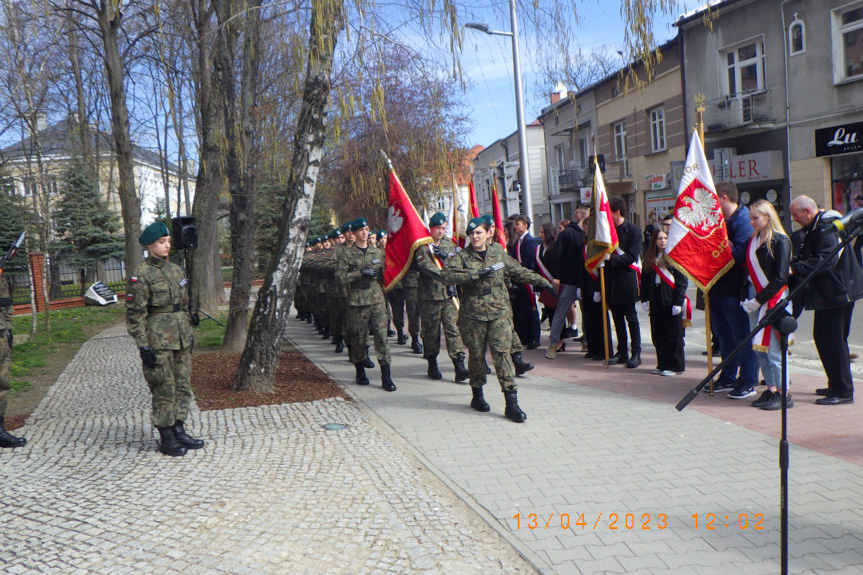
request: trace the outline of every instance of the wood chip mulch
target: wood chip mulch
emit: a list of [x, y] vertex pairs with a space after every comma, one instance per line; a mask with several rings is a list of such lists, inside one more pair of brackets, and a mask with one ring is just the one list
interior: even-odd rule
[[198, 406], [202, 411], [310, 401], [339, 397], [350, 400], [350, 396], [337, 385], [302, 354], [295, 351], [284, 351], [281, 358], [274, 383], [274, 393], [257, 393], [242, 391], [232, 391], [231, 387], [239, 364], [240, 354], [220, 352], [207, 353], [193, 356], [193, 364], [191, 382]]

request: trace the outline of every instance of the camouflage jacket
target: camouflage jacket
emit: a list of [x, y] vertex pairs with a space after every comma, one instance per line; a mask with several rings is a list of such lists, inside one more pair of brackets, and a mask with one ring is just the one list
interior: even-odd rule
[[[441, 269], [438, 265], [439, 260], [431, 250], [432, 243], [418, 247], [415, 252], [412, 269], [417, 270], [421, 277], [418, 288], [418, 300], [434, 300], [439, 301], [448, 299], [446, 287], [441, 276]], [[454, 255], [456, 251], [455, 243], [444, 237], [440, 243], [439, 249], [444, 253]]]
[[347, 297], [348, 293], [346, 285], [336, 281], [335, 274], [337, 267], [337, 263], [338, 253], [347, 247], [345, 243], [336, 246], [328, 250], [329, 254], [327, 257], [321, 260], [319, 268], [324, 275], [327, 288], [327, 294], [331, 297]]
[[127, 331], [134, 339], [137, 347], [149, 346], [155, 350], [177, 350], [191, 346], [193, 337], [188, 304], [188, 293], [187, 280], [182, 268], [165, 260], [150, 256], [139, 268], [134, 276], [130, 277], [127, 285], [126, 308], [126, 319]]
[[327, 256], [327, 250], [320, 250], [306, 254], [303, 263], [303, 269], [305, 269], [311, 278], [310, 284], [311, 292], [316, 293], [326, 293], [326, 281], [322, 265]]
[[[461, 284], [461, 301], [460, 316], [483, 321], [488, 321], [500, 318], [511, 313], [509, 294], [504, 278], [512, 278], [515, 282], [550, 287], [549, 282], [538, 274], [525, 268], [518, 262], [507, 254], [503, 248], [495, 244], [488, 246], [485, 257], [481, 257], [470, 245], [447, 260], [442, 277], [447, 284]], [[480, 270], [497, 265], [499, 268], [486, 278], [479, 278]]]
[[[373, 305], [379, 303], [384, 305], [385, 301], [382, 286], [382, 278], [385, 264], [383, 251], [375, 247], [369, 246], [365, 252], [355, 246], [338, 251], [337, 258], [336, 281], [346, 286], [348, 290], [348, 306], [352, 307]], [[361, 270], [367, 268], [377, 268], [380, 273], [376, 279], [361, 274]]]
[[12, 321], [13, 311], [11, 295], [8, 282], [4, 276], [0, 272], [0, 330], [12, 329]]
[[412, 269], [407, 269], [409, 270], [405, 273], [400, 282], [404, 288], [417, 288], [419, 285], [419, 271]]

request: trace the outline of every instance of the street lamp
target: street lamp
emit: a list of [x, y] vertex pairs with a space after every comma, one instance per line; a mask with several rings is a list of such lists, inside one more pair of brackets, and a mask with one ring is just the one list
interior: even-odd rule
[[518, 35], [515, 0], [509, 0], [511, 23], [511, 32], [491, 30], [487, 24], [481, 23], [468, 23], [464, 26], [487, 34], [507, 36], [512, 39], [512, 45], [515, 89], [516, 109], [518, 128], [518, 138], [521, 169], [521, 185], [524, 213], [532, 223], [533, 219], [532, 199], [530, 186], [529, 163], [524, 115], [523, 94], [518, 43]]

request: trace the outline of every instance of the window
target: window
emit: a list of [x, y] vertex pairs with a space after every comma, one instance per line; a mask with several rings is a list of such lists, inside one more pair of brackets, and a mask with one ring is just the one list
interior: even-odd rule
[[36, 185], [35, 179], [30, 177], [26, 177], [22, 179], [23, 191], [23, 196], [29, 197], [33, 195], [38, 193]]
[[805, 25], [798, 17], [797, 13], [794, 13], [794, 19], [789, 27], [789, 34], [788, 34], [790, 41], [789, 51], [791, 56], [803, 53], [806, 49], [805, 44]]
[[666, 142], [666, 130], [665, 123], [664, 108], [658, 108], [650, 111], [650, 127], [652, 150], [654, 152], [664, 151], [667, 147]]
[[555, 147], [555, 152], [557, 161], [556, 164], [560, 172], [565, 169], [565, 154], [564, 145], [560, 145]]
[[764, 89], [765, 85], [764, 76], [764, 63], [763, 42], [756, 41], [725, 51], [727, 90], [728, 96], [734, 96], [745, 93]]
[[17, 193], [14, 179], [10, 176], [0, 176], [0, 192], [4, 193], [8, 196], [15, 196]]
[[589, 147], [588, 138], [579, 138], [579, 158], [581, 167], [586, 167], [588, 164], [589, 151]]
[[863, 2], [857, 2], [852, 7], [837, 10], [833, 12], [833, 47], [834, 69], [834, 81], [838, 82], [850, 79], [863, 78]]
[[613, 125], [614, 152], [615, 150], [616, 162], [626, 158], [626, 127], [625, 122], [620, 122]]

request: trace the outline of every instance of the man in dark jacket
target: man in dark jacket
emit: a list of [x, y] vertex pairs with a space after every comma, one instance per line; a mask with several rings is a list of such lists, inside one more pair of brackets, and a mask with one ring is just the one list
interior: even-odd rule
[[559, 294], [557, 305], [550, 323], [549, 344], [546, 357], [550, 359], [556, 359], [558, 341], [558, 337], [561, 333], [568, 313], [573, 303], [578, 297], [578, 293], [582, 280], [582, 274], [586, 273], [584, 266], [584, 249], [586, 238], [585, 233], [581, 226], [581, 221], [590, 213], [583, 210], [576, 213], [581, 216], [570, 222], [558, 235], [551, 253], [551, 267], [550, 271], [555, 278], [553, 283]]
[[[834, 255], [812, 280], [804, 294], [805, 309], [814, 310], [813, 321], [813, 338], [828, 380], [828, 387], [816, 390], [817, 394], [825, 396], [814, 402], [821, 405], [833, 405], [853, 403], [853, 382], [849, 361], [848, 337], [855, 301], [863, 297], [863, 275], [859, 262], [847, 246], [840, 254]], [[790, 205], [791, 215], [795, 222], [802, 226], [805, 234], [798, 255], [791, 261], [791, 275], [801, 281], [824, 259], [828, 257], [840, 239], [838, 230], [829, 223], [836, 218], [832, 215], [819, 211], [817, 204], [809, 196], [799, 196]]]
[[730, 399], [743, 399], [755, 395], [758, 371], [756, 356], [751, 346], [746, 346], [735, 358], [730, 358], [730, 353], [750, 335], [749, 317], [740, 305], [742, 292], [748, 273], [745, 266], [746, 250], [753, 231], [749, 217], [749, 210], [739, 203], [737, 186], [728, 180], [716, 183], [716, 189], [735, 263], [709, 290], [710, 316], [712, 329], [718, 339], [724, 366], [714, 388], [715, 392], [729, 392]]
[[[626, 207], [622, 198], [614, 196], [609, 199], [609, 205], [617, 233], [619, 246], [615, 253], [611, 254], [606, 264], [606, 285], [608, 306], [613, 317], [617, 339], [617, 353], [609, 359], [609, 366], [624, 362], [628, 368], [638, 367], [641, 363], [641, 339], [639, 323], [635, 305], [639, 300], [639, 282], [642, 247], [642, 232], [637, 226], [625, 220]], [[629, 354], [627, 334], [628, 325], [632, 354]]]
[[[539, 346], [540, 334], [540, 323], [536, 300], [532, 287], [524, 284], [512, 284], [517, 291], [513, 303], [513, 318], [516, 331], [522, 343], [528, 350], [535, 349]], [[531, 222], [527, 216], [521, 215], [515, 219], [515, 234], [517, 239], [508, 250], [509, 255], [520, 263], [524, 267], [532, 271], [535, 269], [536, 239], [528, 232]]]

